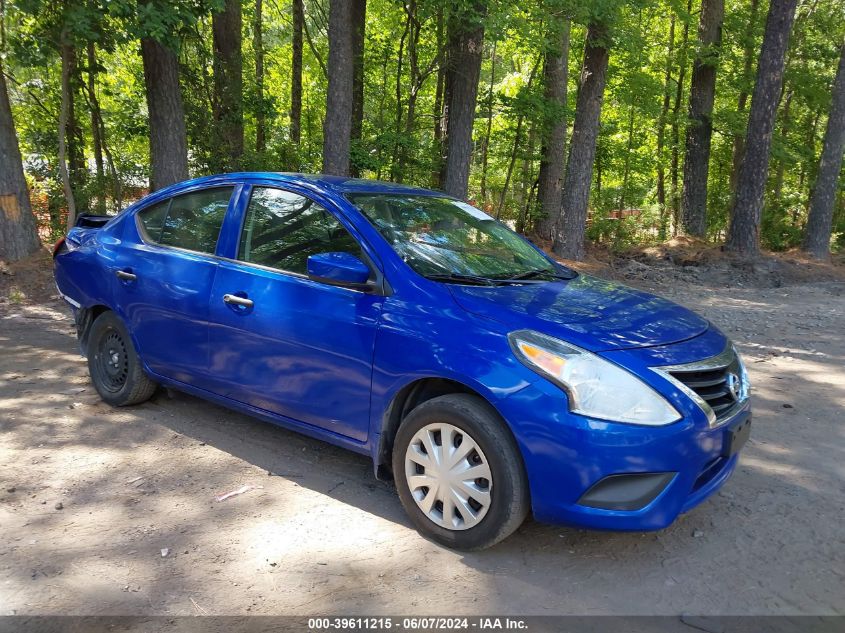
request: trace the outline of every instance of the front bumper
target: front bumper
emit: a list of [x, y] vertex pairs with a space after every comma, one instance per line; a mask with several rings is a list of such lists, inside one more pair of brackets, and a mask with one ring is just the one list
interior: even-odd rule
[[[712, 427], [702, 410], [684, 395], [665, 393], [683, 416], [680, 421], [666, 426], [653, 427], [607, 422], [570, 413], [560, 390], [548, 381], [540, 380], [500, 402], [500, 412], [510, 423], [522, 451], [529, 481], [534, 516], [538, 521], [612, 530], [655, 530], [667, 527], [678, 515], [695, 507], [719, 489], [735, 470], [739, 453], [729, 454], [729, 430], [751, 418], [748, 401], [732, 417]], [[714, 349], [724, 349], [724, 338], [714, 339]], [[647, 365], [654, 359], [639, 359]], [[623, 477], [635, 474], [641, 477]]]

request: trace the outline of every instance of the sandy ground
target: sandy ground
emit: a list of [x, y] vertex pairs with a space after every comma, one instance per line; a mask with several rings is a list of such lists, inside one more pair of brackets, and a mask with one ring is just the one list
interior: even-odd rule
[[[639, 282], [702, 312], [735, 338], [748, 363], [754, 387], [755, 429], [736, 473], [719, 494], [659, 533], [598, 533], [527, 522], [515, 535], [490, 551], [460, 554], [425, 541], [409, 526], [391, 485], [374, 480], [369, 460], [181, 394], [162, 392], [143, 406], [117, 410], [101, 403], [90, 385], [84, 360], [78, 356], [71, 320], [61, 304], [0, 303], [0, 614], [506, 614], [845, 614], [845, 426], [845, 283], [828, 282], [760, 289], [677, 282], [655, 284], [646, 279]], [[245, 485], [256, 488], [221, 502], [214, 497]]]

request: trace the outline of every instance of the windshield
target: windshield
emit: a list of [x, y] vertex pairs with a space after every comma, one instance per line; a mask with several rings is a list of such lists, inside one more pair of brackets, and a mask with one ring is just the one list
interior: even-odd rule
[[429, 277], [453, 276], [489, 280], [505, 280], [530, 276], [558, 276], [558, 271], [552, 263], [507, 227], [473, 206], [450, 198], [418, 195], [351, 194], [347, 197], [366, 216], [400, 256], [419, 274]]

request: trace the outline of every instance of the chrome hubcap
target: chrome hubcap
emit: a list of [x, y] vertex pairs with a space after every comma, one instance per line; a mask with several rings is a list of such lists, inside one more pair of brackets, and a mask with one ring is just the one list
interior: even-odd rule
[[493, 483], [489, 464], [479, 445], [464, 431], [450, 424], [436, 423], [425, 426], [415, 434], [408, 446], [405, 457], [405, 474], [410, 491], [418, 506], [428, 518], [436, 524], [450, 530], [465, 530], [473, 527], [481, 521], [489, 510]]

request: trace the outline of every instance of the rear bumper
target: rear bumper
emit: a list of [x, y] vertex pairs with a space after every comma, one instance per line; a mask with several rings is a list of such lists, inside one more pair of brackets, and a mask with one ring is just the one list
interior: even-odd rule
[[[540, 381], [507, 399], [501, 412], [512, 424], [522, 450], [530, 485], [533, 512], [537, 521], [607, 530], [658, 530], [668, 526], [682, 513], [692, 509], [718, 490], [732, 474], [738, 461], [738, 453], [726, 457], [727, 429], [751, 415], [748, 405], [717, 427], [710, 428], [701, 410], [693, 406], [686, 410], [682, 420], [664, 427], [650, 427], [611, 423], [562, 412], [560, 391], [544, 381]], [[548, 412], [544, 420], [532, 419], [526, 412]]]

